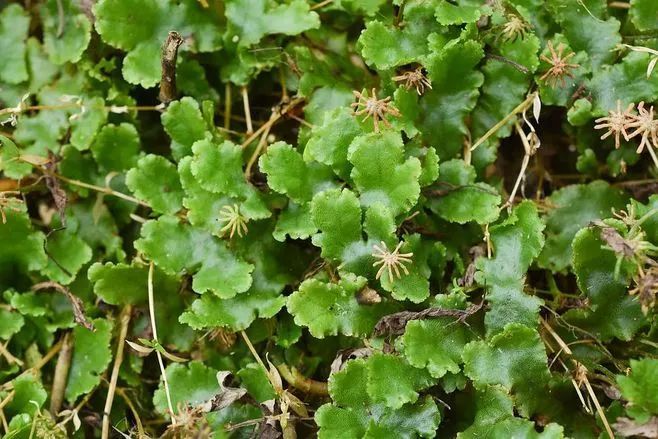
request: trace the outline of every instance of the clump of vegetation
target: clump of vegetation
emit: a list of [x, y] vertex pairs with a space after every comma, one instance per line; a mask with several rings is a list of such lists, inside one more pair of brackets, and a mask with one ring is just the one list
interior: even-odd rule
[[658, 194], [658, 121], [654, 107], [658, 99], [658, 3], [654, 0], [486, 0], [42, 0], [0, 5], [0, 429], [4, 438], [115, 437], [318, 438], [513, 437], [656, 437], [658, 433]]

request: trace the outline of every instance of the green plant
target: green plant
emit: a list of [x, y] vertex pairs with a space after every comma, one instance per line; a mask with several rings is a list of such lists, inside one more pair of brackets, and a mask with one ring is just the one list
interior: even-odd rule
[[658, 233], [658, 125], [653, 106], [657, 100], [658, 7], [656, 1], [535, 0], [100, 0], [96, 2], [47, 0], [0, 6], [0, 416], [3, 437], [106, 437], [119, 433], [133, 437], [305, 437], [336, 438], [441, 437], [654, 437], [658, 427], [658, 339], [656, 321]]

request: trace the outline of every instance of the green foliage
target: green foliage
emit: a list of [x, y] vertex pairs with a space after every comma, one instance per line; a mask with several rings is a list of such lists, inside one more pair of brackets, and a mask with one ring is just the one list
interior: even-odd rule
[[299, 290], [295, 292], [289, 297], [287, 305], [288, 310], [295, 318], [295, 323], [301, 326], [308, 327], [310, 332], [314, 337], [323, 338], [328, 335], [335, 335], [339, 333], [349, 336], [364, 336], [369, 334], [379, 319], [386, 314], [390, 314], [394, 307], [389, 304], [383, 303], [368, 305], [359, 304], [356, 295], [366, 284], [366, 278], [352, 276], [342, 279], [338, 284], [324, 283], [315, 279], [307, 280], [300, 285]]
[[[604, 0], [225, 0], [45, 0], [38, 2], [0, 2], [0, 396], [6, 438], [112, 436], [245, 438], [249, 437], [390, 438], [585, 438], [605, 436], [608, 424], [620, 438], [629, 427], [649, 428], [657, 415], [658, 216], [656, 134], [658, 9], [654, 0], [630, 0], [626, 6]], [[166, 44], [174, 30], [183, 38], [176, 51]]]
[[658, 397], [656, 386], [658, 375], [658, 360], [649, 358], [640, 360], [631, 360], [630, 364], [631, 368], [630, 373], [626, 376], [621, 375], [617, 377], [617, 382], [623, 397], [629, 402], [628, 413], [642, 422], [644, 422], [652, 415], [658, 414]]
[[417, 401], [418, 395], [414, 389], [427, 384], [427, 378], [397, 357], [384, 355], [378, 355], [365, 360], [350, 361], [341, 371], [331, 376], [328, 389], [334, 403], [321, 406], [314, 416], [320, 428], [319, 437], [332, 437], [359, 438], [382, 434], [409, 438], [418, 436], [429, 437], [433, 434], [441, 419], [438, 409], [432, 399], [428, 397], [412, 404], [408, 401]]
[[515, 396], [517, 406], [525, 416], [530, 416], [537, 409], [544, 395], [540, 390], [546, 383], [550, 376], [547, 366], [547, 361], [545, 349], [536, 331], [520, 324], [514, 323], [509, 325], [500, 333], [494, 336], [488, 341], [475, 341], [468, 344], [463, 350], [464, 368], [465, 374], [474, 381], [476, 386], [499, 385]]
[[112, 323], [107, 320], [93, 320], [94, 331], [81, 327], [76, 327], [73, 332], [74, 345], [69, 374], [69, 378], [65, 393], [67, 400], [74, 402], [80, 396], [89, 392], [100, 383], [101, 375], [109, 365], [112, 358], [110, 346], [112, 331]]

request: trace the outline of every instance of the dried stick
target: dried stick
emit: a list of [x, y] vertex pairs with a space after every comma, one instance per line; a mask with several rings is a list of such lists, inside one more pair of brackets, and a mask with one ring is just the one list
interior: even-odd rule
[[159, 99], [164, 105], [176, 99], [177, 94], [176, 83], [176, 62], [178, 49], [183, 42], [183, 38], [178, 32], [170, 31], [162, 47], [161, 63], [162, 69], [162, 75], [160, 85]]
[[472, 304], [466, 310], [438, 308], [439, 307], [428, 308], [418, 312], [408, 311], [404, 311], [388, 315], [381, 318], [375, 326], [373, 335], [377, 337], [386, 334], [402, 334], [408, 322], [412, 320], [416, 320], [445, 317], [455, 317], [459, 323], [464, 323], [467, 318], [480, 310], [484, 303], [484, 299], [478, 304]]
[[64, 398], [65, 391], [70, 367], [73, 348], [71, 333], [69, 332], [64, 335], [62, 347], [59, 354], [55, 369], [51, 393], [50, 414], [55, 415], [60, 412]]
[[125, 341], [127, 333], [132, 310], [131, 305], [126, 305], [123, 309], [120, 316], [120, 324], [121, 324], [115, 359], [111, 374], [109, 386], [103, 413], [102, 430], [102, 439], [106, 439], [109, 437], [110, 425], [110, 416], [119, 373], [124, 354]]

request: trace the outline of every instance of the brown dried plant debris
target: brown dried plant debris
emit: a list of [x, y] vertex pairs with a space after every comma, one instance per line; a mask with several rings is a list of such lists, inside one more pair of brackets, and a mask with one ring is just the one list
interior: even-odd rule
[[408, 71], [400, 75], [396, 76], [392, 78], [395, 82], [399, 82], [403, 83], [403, 86], [408, 90], [415, 88], [418, 95], [424, 94], [426, 88], [432, 89], [431, 83], [428, 79], [423, 72], [422, 67], [419, 67], [414, 70]]
[[640, 303], [642, 310], [645, 315], [655, 306], [656, 301], [656, 297], [658, 294], [658, 266], [654, 265], [645, 271], [641, 270], [634, 278], [635, 287], [629, 290], [629, 294], [637, 297]]
[[561, 42], [556, 51], [551, 41], [548, 42], [548, 47], [551, 57], [549, 58], [542, 54], [541, 59], [552, 66], [540, 77], [540, 81], [544, 81], [553, 88], [556, 86], [559, 80], [563, 88], [566, 84], [566, 77], [574, 78], [572, 70], [581, 66], [577, 64], [568, 63], [569, 59], [575, 55], [575, 51], [565, 55], [563, 54], [565, 47]]
[[372, 335], [376, 337], [386, 334], [397, 335], [404, 333], [406, 326], [409, 321], [445, 317], [454, 317], [458, 323], [465, 323], [466, 319], [479, 311], [484, 306], [484, 298], [477, 304], [473, 304], [464, 310], [458, 309], [450, 309], [434, 307], [425, 309], [417, 312], [409, 311], [404, 311], [384, 316], [376, 324]]
[[395, 117], [400, 117], [402, 113], [390, 103], [391, 97], [389, 96], [383, 99], [378, 99], [377, 97], [376, 90], [373, 88], [371, 92], [371, 96], [368, 96], [367, 92], [362, 93], [357, 91], [353, 91], [354, 95], [358, 100], [350, 105], [354, 109], [354, 114], [358, 116], [365, 115], [363, 122], [372, 116], [374, 127], [374, 131], [379, 133], [379, 121], [382, 121], [386, 127], [391, 127], [390, 123], [386, 118], [387, 115], [391, 115]]

